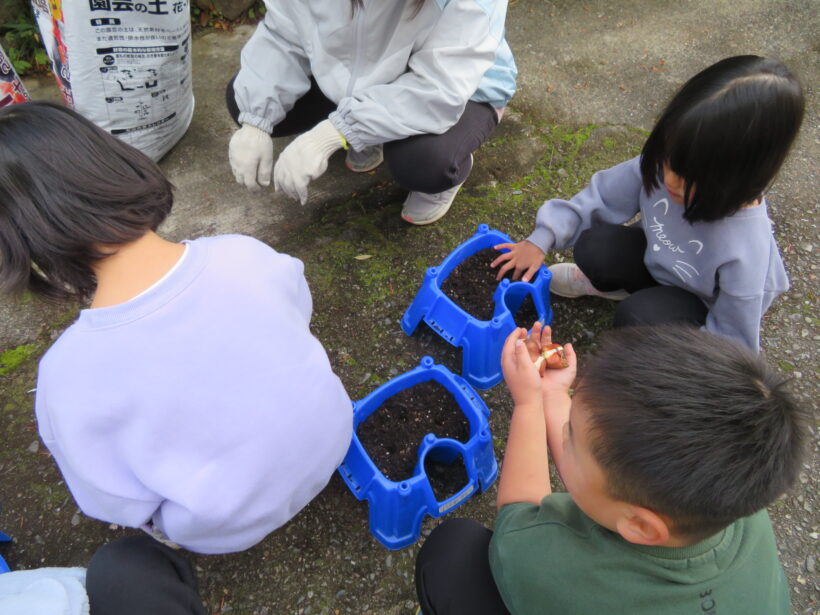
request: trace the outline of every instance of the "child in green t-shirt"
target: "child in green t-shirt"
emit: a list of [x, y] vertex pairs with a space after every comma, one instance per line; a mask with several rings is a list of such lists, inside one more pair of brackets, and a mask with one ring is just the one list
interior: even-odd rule
[[[597, 352], [587, 360], [573, 396], [571, 392], [576, 373], [576, 357], [570, 344], [564, 346], [569, 367], [540, 374], [529, 356], [524, 328], [511, 333], [502, 352], [502, 369], [515, 404], [497, 496], [498, 515], [493, 533], [473, 521], [458, 519], [443, 523], [431, 534], [417, 558], [416, 583], [423, 615], [505, 613], [518, 615], [573, 614], [676, 615], [789, 614], [789, 593], [765, 507], [792, 485], [800, 469], [807, 417], [785, 390], [784, 380], [750, 350], [698, 329], [664, 325], [608, 331]], [[551, 493], [548, 451], [569, 493]], [[551, 329], [534, 325], [528, 345], [541, 346], [551, 343]]]

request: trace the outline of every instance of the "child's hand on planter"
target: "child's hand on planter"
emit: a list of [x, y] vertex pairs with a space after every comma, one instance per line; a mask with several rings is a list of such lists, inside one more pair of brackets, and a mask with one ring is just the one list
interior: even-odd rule
[[544, 262], [545, 253], [531, 242], [525, 240], [517, 243], [505, 243], [494, 246], [496, 250], [506, 249], [510, 252], [501, 253], [490, 265], [493, 269], [501, 264], [496, 279], [500, 281], [508, 270], [513, 269], [512, 281], [520, 277], [522, 281], [529, 282]]

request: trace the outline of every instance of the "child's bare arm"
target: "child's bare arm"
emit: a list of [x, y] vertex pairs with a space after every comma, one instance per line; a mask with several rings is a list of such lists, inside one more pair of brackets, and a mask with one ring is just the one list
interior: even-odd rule
[[[571, 400], [567, 393], [552, 392], [544, 394], [543, 400], [546, 425], [546, 432], [549, 451], [559, 475], [561, 474], [563, 451], [563, 436], [564, 426], [568, 423], [570, 414]], [[575, 357], [573, 353], [573, 362]]]
[[[564, 425], [568, 422], [571, 404], [569, 393], [576, 376], [577, 364], [577, 357], [571, 344], [563, 344], [564, 355], [569, 365], [562, 369], [547, 369], [542, 376], [541, 383], [542, 400], [546, 425], [546, 434], [550, 455], [560, 475], [563, 447], [563, 433]], [[552, 334], [550, 326], [541, 327], [540, 323], [535, 323], [530, 337], [537, 340], [542, 348], [553, 343]]]
[[497, 495], [497, 509], [509, 503], [525, 502], [539, 503], [543, 497], [551, 492], [549, 476], [545, 418], [539, 374], [523, 341], [527, 334], [526, 329], [516, 329], [506, 340], [502, 353], [502, 367], [505, 379], [514, 401], [514, 406]]

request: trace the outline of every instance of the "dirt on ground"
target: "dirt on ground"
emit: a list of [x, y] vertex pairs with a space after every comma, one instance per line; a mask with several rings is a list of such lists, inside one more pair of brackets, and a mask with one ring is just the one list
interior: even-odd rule
[[[767, 359], [791, 378], [790, 387], [801, 402], [815, 414], [820, 393], [817, 364], [820, 318], [817, 301], [820, 131], [816, 85], [820, 80], [818, 11], [812, 0], [695, 0], [683, 3], [520, 0], [510, 3], [507, 34], [519, 65], [519, 91], [491, 140], [476, 153], [474, 169], [447, 216], [429, 228], [410, 227], [399, 218], [403, 195], [384, 167], [362, 177], [345, 171], [342, 153], [332, 157], [327, 174], [311, 186], [309, 205], [303, 207], [271, 191], [249, 193], [235, 184], [227, 162], [227, 143], [235, 128], [224, 110], [224, 86], [238, 68], [239, 50], [252, 29], [202, 34], [193, 41], [196, 112], [189, 133], [161, 164], [177, 188], [176, 208], [160, 232], [174, 240], [231, 232], [248, 233], [303, 261], [314, 299], [313, 327], [352, 399], [361, 399], [378, 385], [416, 366], [426, 354], [458, 374], [462, 355], [423, 324], [409, 337], [398, 326], [425, 274], [484, 223], [520, 241], [531, 232], [538, 206], [548, 197], [571, 197], [597, 171], [637, 155], [658, 109], [683, 80], [719, 58], [742, 52], [780, 57], [802, 77], [809, 101], [802, 134], [768, 196], [774, 229], [793, 287], [776, 301], [763, 322], [762, 340]], [[192, 556], [209, 613], [248, 615], [410, 615], [416, 608], [412, 569], [419, 545], [387, 552], [369, 533], [367, 504], [356, 500], [336, 474], [324, 491], [289, 523], [246, 552], [222, 556]], [[27, 297], [21, 302], [0, 301], [0, 529], [15, 538], [0, 551], [14, 568], [84, 565], [100, 544], [130, 532], [86, 517], [77, 509], [37, 432], [32, 409], [37, 360], [75, 315], [77, 306], [50, 306]], [[816, 566], [820, 532], [820, 437], [815, 417], [810, 449], [796, 486], [769, 507], [796, 615], [820, 615], [820, 590]], [[572, 343], [582, 362], [611, 323], [613, 304], [602, 299], [552, 300], [554, 340]], [[497, 459], [502, 458], [512, 405], [503, 384], [479, 393], [491, 411], [490, 424]], [[493, 527], [495, 487], [468, 500], [455, 512]], [[35, 97], [55, 97], [54, 83], [26, 83]], [[548, 254], [548, 263], [572, 260], [569, 251]], [[422, 538], [439, 522], [428, 518], [423, 525]]]

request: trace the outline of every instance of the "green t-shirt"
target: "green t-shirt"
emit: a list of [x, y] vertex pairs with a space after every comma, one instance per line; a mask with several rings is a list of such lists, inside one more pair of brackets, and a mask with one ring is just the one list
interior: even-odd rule
[[597, 524], [584, 514], [565, 492], [546, 496], [539, 505], [521, 503], [504, 506], [499, 513], [490, 547], [490, 563], [495, 581], [507, 607], [513, 615], [620, 615], [789, 615], [788, 585], [778, 558], [770, 520], [765, 510], [739, 520], [721, 532], [692, 546], [676, 548], [635, 545]]

